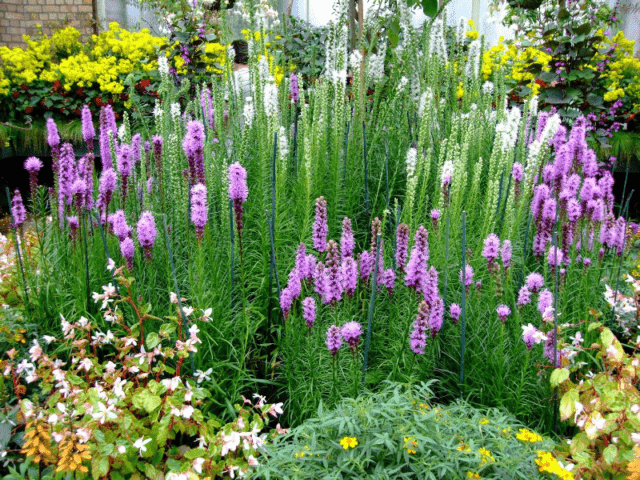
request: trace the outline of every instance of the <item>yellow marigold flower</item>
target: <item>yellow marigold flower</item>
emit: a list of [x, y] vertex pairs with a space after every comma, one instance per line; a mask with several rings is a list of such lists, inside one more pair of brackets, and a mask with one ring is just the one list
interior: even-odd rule
[[354, 437], [346, 437], [345, 435], [345, 437], [341, 439], [339, 443], [345, 449], [343, 450], [347, 450], [350, 448], [355, 448], [358, 444], [358, 440]]
[[471, 472], [473, 471], [468, 471], [467, 473], [467, 477], [473, 479], [479, 479], [481, 478], [479, 474], [477, 473]]
[[519, 429], [519, 433], [516, 436], [517, 439], [523, 442], [535, 443], [542, 441], [542, 437], [536, 433], [525, 429]]

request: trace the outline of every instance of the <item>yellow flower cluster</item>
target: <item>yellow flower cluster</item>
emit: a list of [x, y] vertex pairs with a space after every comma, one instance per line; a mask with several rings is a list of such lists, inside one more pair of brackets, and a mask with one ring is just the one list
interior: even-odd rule
[[295, 453], [295, 458], [302, 458], [306, 455], [311, 456], [313, 456], [313, 453], [310, 453], [310, 447], [308, 446], [304, 446], [304, 448], [300, 450], [300, 452]]
[[[595, 45], [599, 49], [611, 49], [616, 43], [617, 45], [611, 55], [610, 61], [606, 63], [605, 70], [601, 75], [605, 82], [605, 86], [608, 90], [603, 97], [605, 101], [611, 102], [627, 96], [632, 98], [634, 110], [640, 111], [640, 59], [633, 57], [635, 42], [627, 39], [621, 30], [611, 39], [603, 36], [601, 31], [596, 33], [603, 37], [602, 43]], [[592, 64], [589, 68], [596, 69], [595, 65], [605, 60], [608, 55], [599, 53], [595, 56]]]
[[467, 477], [473, 479], [479, 479], [481, 478], [479, 474], [471, 471], [468, 471], [467, 473]]
[[4, 72], [1, 68], [0, 71], [0, 95], [7, 95], [9, 92], [9, 88], [8, 88], [10, 83], [6, 76], [5, 76]]
[[481, 448], [477, 451], [480, 455], [480, 465], [483, 466], [488, 463], [492, 463], [495, 462], [495, 458], [492, 455], [490, 451], [484, 448]]
[[470, 447], [462, 441], [461, 441], [456, 449], [457, 451], [461, 451], [466, 453], [471, 451]]
[[535, 461], [539, 468], [539, 471], [553, 474], [563, 480], [573, 480], [574, 478], [571, 472], [567, 470], [560, 465], [556, 459], [550, 452], [538, 451], [537, 453], [537, 457]]
[[26, 35], [22, 37], [27, 44], [27, 49], [16, 48], [0, 47], [0, 56], [5, 75], [16, 84], [28, 84], [38, 79], [40, 73], [44, 68], [49, 66], [51, 59], [51, 41], [45, 37], [39, 41], [33, 41], [30, 37]]
[[72, 55], [82, 50], [82, 44], [79, 43], [80, 32], [76, 29], [70, 26], [54, 33], [51, 39], [51, 44], [56, 54], [60, 57]]
[[130, 32], [120, 28], [117, 22], [111, 22], [109, 25], [109, 30], [97, 36], [93, 34], [92, 39], [94, 45], [92, 53], [95, 57], [106, 56], [115, 56], [122, 59], [125, 59], [132, 63], [140, 63], [142, 67], [146, 72], [157, 68], [157, 62], [147, 60], [151, 58], [154, 59], [157, 54], [157, 49], [165, 45], [167, 42], [166, 38], [160, 37], [155, 37], [150, 34], [148, 29], [144, 29], [139, 32]]
[[542, 441], [542, 437], [536, 433], [525, 429], [519, 429], [519, 433], [516, 436], [517, 439], [523, 442], [535, 443]]
[[493, 46], [488, 50], [484, 52], [482, 62], [482, 71], [484, 80], [489, 80], [492, 74], [502, 66], [507, 65], [508, 57], [504, 55], [505, 50], [504, 37], [500, 37], [498, 44]]
[[471, 29], [465, 32], [465, 36], [474, 40], [478, 39], [479, 35], [479, 34], [474, 24], [473, 20], [469, 19], [468, 24], [470, 28]]
[[461, 99], [464, 95], [463, 82], [459, 82], [458, 86], [456, 90], [456, 97], [457, 99]]
[[408, 454], [414, 454], [416, 453], [416, 449], [418, 446], [418, 442], [412, 437], [404, 437], [404, 447], [407, 451]]
[[347, 450], [350, 448], [355, 448], [358, 444], [358, 440], [354, 437], [348, 437], [344, 436], [340, 441], [340, 445], [345, 449], [343, 450]]

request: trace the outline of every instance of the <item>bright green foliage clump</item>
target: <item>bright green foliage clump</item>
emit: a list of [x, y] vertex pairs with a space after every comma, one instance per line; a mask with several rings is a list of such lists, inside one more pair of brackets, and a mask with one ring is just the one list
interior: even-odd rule
[[478, 410], [461, 401], [445, 407], [432, 403], [433, 396], [430, 382], [414, 386], [390, 383], [382, 392], [344, 400], [335, 410], [324, 411], [321, 404], [316, 416], [277, 440], [268, 450], [270, 457], [266, 465], [256, 471], [257, 478], [300, 478], [311, 479], [368, 478], [391, 479], [399, 478], [446, 479], [487, 478], [518, 478], [525, 479], [550, 478], [541, 473], [535, 461], [539, 452], [547, 452], [553, 447], [553, 442], [525, 429], [512, 417], [495, 408], [487, 411]]

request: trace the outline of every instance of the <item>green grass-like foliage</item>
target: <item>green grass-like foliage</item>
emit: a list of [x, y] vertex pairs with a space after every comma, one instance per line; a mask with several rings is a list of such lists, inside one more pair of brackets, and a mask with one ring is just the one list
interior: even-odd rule
[[281, 478], [330, 479], [363, 478], [391, 479], [410, 478], [433, 479], [457, 479], [470, 478], [470, 474], [479, 474], [481, 478], [512, 478], [531, 479], [544, 478], [535, 463], [537, 451], [551, 449], [554, 443], [548, 439], [533, 442], [523, 441], [516, 438], [520, 424], [511, 416], [498, 409], [479, 410], [462, 401], [444, 407], [433, 402], [432, 382], [408, 385], [389, 382], [381, 392], [343, 401], [333, 410], [324, 410], [320, 404], [317, 415], [278, 439], [268, 450], [270, 457], [267, 463], [256, 472], [256, 478]]

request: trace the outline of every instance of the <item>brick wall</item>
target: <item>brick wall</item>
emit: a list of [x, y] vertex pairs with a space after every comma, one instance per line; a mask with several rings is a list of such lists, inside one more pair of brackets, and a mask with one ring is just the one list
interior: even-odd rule
[[24, 46], [22, 35], [34, 35], [36, 31], [35, 24], [41, 24], [44, 33], [51, 35], [54, 31], [71, 24], [80, 31], [84, 40], [93, 33], [93, 0], [0, 0], [0, 45], [5, 45], [11, 47]]

